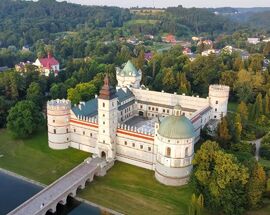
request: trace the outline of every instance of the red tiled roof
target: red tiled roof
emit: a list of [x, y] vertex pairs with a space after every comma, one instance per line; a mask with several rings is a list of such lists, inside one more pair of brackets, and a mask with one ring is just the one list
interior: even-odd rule
[[51, 69], [51, 66], [58, 65], [59, 63], [54, 57], [49, 54], [48, 55], [46, 58], [43, 58], [39, 59], [39, 60], [41, 64], [44, 68]]

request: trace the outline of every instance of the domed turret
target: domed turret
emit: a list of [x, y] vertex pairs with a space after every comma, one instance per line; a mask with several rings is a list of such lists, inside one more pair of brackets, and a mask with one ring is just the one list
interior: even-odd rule
[[129, 87], [138, 88], [140, 87], [140, 83], [142, 78], [142, 74], [141, 70], [137, 70], [134, 66], [131, 61], [128, 61], [123, 68], [124, 69], [116, 68], [116, 75], [119, 87]]
[[174, 115], [165, 117], [156, 128], [155, 144], [157, 145], [157, 161], [155, 169], [155, 176], [158, 181], [166, 185], [177, 186], [182, 185], [187, 183], [190, 174], [192, 170], [192, 164], [191, 162], [193, 158], [194, 150], [195, 133], [193, 124], [190, 120], [181, 114], [181, 106], [176, 106], [174, 109]]

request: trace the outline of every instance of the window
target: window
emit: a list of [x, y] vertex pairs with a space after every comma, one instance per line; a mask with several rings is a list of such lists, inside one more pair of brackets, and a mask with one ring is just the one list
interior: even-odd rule
[[83, 135], [85, 135], [85, 131], [83, 131]]
[[165, 113], [165, 109], [163, 109], [163, 113]]
[[154, 109], [156, 108], [152, 107], [152, 111], [154, 111]]
[[216, 104], [218, 104], [218, 101], [216, 101]]
[[185, 150], [185, 157], [188, 157], [188, 147], [186, 147]]
[[127, 145], [127, 141], [125, 141], [124, 144]]
[[103, 130], [103, 133], [105, 133], [105, 130]]
[[105, 114], [103, 114], [103, 117], [105, 117]]
[[90, 137], [92, 137], [92, 133], [90, 133]]
[[141, 104], [140, 108], [143, 109], [143, 106]]
[[158, 108], [156, 108], [156, 111], [158, 111]]
[[76, 132], [76, 129], [74, 129], [74, 132]]
[[152, 114], [152, 117], [154, 117], [154, 114]]
[[151, 107], [148, 107], [149, 110], [151, 110]]
[[170, 143], [170, 140], [168, 140], [168, 143]]
[[54, 134], [56, 134], [56, 129], [54, 129]]
[[67, 141], [69, 141], [69, 138], [67, 138]]
[[171, 156], [171, 149], [172, 148], [168, 147], [166, 149], [166, 156], [169, 157]]
[[103, 101], [103, 107], [105, 107], [105, 103]]
[[105, 121], [103, 121], [103, 125], [105, 125]]
[[167, 113], [169, 113], [169, 109], [168, 108]]
[[216, 115], [214, 117], [216, 120]]
[[114, 107], [114, 102], [112, 102], [112, 107]]
[[53, 120], [53, 123], [55, 123], [55, 120]]
[[217, 112], [217, 108], [215, 108], [215, 112]]
[[105, 144], [105, 140], [103, 140], [103, 144]]
[[69, 131], [67, 128], [66, 130], [67, 134]]
[[148, 147], [148, 151], [151, 151], [151, 147]]
[[135, 147], [135, 143], [132, 143], [132, 146]]
[[143, 145], [140, 145], [140, 149], [143, 149]]

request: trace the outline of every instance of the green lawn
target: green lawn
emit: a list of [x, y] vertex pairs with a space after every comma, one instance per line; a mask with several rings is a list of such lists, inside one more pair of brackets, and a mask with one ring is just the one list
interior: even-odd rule
[[126, 214], [142, 215], [145, 214], [180, 214], [187, 215], [189, 202], [191, 198], [192, 191], [189, 186], [177, 187], [170, 187], [162, 185], [155, 180], [153, 171], [147, 170], [120, 162], [117, 162], [104, 178], [97, 178], [84, 190], [80, 192], [79, 196], [83, 198], [104, 206]]
[[17, 140], [11, 137], [11, 135], [5, 130], [0, 130], [0, 156], [0, 167], [40, 182], [45, 184], [49, 184], [64, 174], [83, 161], [90, 154], [77, 150], [73, 149], [61, 150], [62, 151], [51, 150], [48, 146], [47, 135], [47, 131], [42, 132], [36, 135], [31, 139], [21, 140]]

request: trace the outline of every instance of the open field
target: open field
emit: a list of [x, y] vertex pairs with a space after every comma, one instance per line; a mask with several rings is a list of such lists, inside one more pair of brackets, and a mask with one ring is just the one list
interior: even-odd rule
[[133, 19], [135, 20], [131, 20], [125, 23], [126, 26], [128, 26], [136, 24], [151, 24], [153, 25], [157, 23], [158, 22], [160, 21], [158, 20], [156, 20], [152, 19], [154, 20], [148, 19]]
[[179, 214], [188, 215], [188, 208], [192, 193], [192, 189], [188, 186], [178, 187], [170, 187], [162, 185], [155, 180], [153, 171], [147, 170], [123, 163], [117, 161], [115, 165], [104, 178], [96, 178], [90, 186], [87, 186], [85, 190], [81, 191], [79, 195], [82, 198], [87, 199], [96, 203], [120, 212], [127, 214], [141, 215], [144, 214]]
[[11, 135], [5, 130], [0, 130], [0, 167], [11, 171], [29, 178], [45, 184], [49, 184], [63, 175], [71, 169], [80, 163], [89, 156], [89, 154], [78, 150], [73, 149], [69, 149], [61, 151], [52, 150], [48, 147], [47, 136], [47, 131], [45, 131], [36, 135], [31, 139], [21, 140], [17, 140], [11, 137]]

